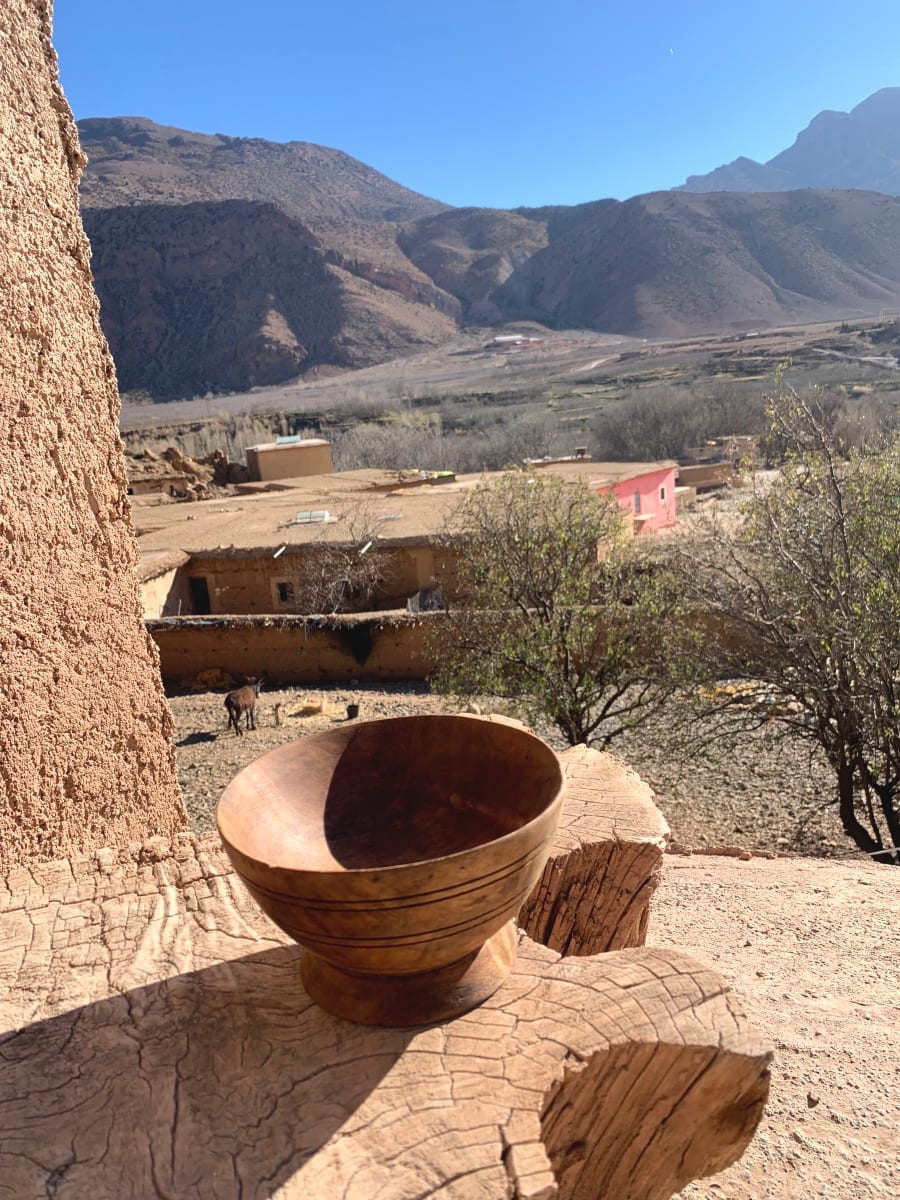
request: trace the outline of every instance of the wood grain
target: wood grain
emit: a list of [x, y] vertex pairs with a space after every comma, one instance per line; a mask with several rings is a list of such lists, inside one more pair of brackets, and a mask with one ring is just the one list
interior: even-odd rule
[[568, 960], [520, 935], [518, 966], [501, 989], [480, 1008], [453, 1021], [422, 1030], [372, 1029], [331, 1018], [310, 1001], [300, 981], [300, 951], [261, 914], [236, 878], [215, 839], [184, 836], [11, 872], [0, 892], [0, 1176], [6, 1195], [71, 1200], [153, 1196], [319, 1200], [449, 1200], [651, 1199], [670, 1195], [696, 1174], [719, 1170], [741, 1154], [763, 1109], [770, 1056], [719, 977], [677, 952], [639, 949]]
[[658, 885], [670, 829], [653, 801], [653, 792], [630, 767], [611, 755], [579, 745], [560, 755], [566, 778], [566, 800], [554, 843], [541, 878], [519, 914], [519, 923], [531, 938], [567, 955], [588, 955], [645, 944], [652, 896]]
[[306, 736], [261, 756], [239, 772], [224, 791], [217, 807], [217, 826], [234, 867], [265, 913], [316, 958], [305, 966], [305, 983], [319, 1004], [336, 1015], [368, 1023], [410, 1025], [453, 1017], [481, 1002], [501, 984], [514, 962], [514, 940], [499, 933], [513, 919], [540, 875], [559, 820], [565, 781], [559, 760], [547, 744], [520, 726], [477, 717], [426, 715], [368, 721]]

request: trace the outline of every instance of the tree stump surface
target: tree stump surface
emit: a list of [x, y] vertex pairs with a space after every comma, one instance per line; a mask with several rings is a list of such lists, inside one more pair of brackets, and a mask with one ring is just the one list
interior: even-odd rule
[[658, 886], [670, 829], [655, 804], [652, 790], [632, 769], [614, 756], [579, 745], [561, 754], [566, 780], [565, 803], [555, 842], [541, 878], [520, 913], [518, 922], [531, 938], [565, 955], [588, 955], [645, 944], [651, 899]]
[[177, 837], [14, 870], [0, 884], [0, 1196], [31, 1197], [295, 1197], [299, 1200], [483, 1200], [663, 1200], [693, 1178], [722, 1170], [746, 1148], [766, 1101], [770, 1053], [719, 976], [676, 951], [642, 948], [568, 959], [520, 934], [519, 959], [511, 977], [487, 1003], [456, 1020], [422, 1029], [393, 1030], [362, 1027], [331, 1018], [308, 1000], [299, 976], [300, 949], [265, 919], [239, 883], [214, 835]]

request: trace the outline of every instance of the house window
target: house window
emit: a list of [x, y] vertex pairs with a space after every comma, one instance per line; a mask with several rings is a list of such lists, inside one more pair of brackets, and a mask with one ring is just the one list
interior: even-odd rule
[[639, 491], [635, 491], [633, 498], [634, 506], [634, 510], [635, 514], [641, 514], [641, 496]]
[[277, 597], [280, 605], [289, 605], [294, 603], [295, 599], [295, 591], [293, 582], [285, 580], [276, 582]]
[[666, 487], [662, 484], [659, 489], [659, 498], [662, 503], [666, 500]]

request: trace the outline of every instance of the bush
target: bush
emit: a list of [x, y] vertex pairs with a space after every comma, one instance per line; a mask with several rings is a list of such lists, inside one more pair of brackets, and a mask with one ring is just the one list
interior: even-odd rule
[[583, 484], [571, 485], [557, 476], [514, 471], [471, 492], [453, 521], [453, 539], [459, 550], [457, 586], [431, 652], [441, 664], [434, 681], [439, 690], [465, 695], [491, 694], [506, 697], [528, 720], [550, 720], [570, 744], [597, 742], [604, 747], [657, 710], [676, 686], [674, 642], [684, 626], [675, 620], [677, 588], [662, 571], [650, 569], [623, 528], [623, 514], [614, 498], [599, 496]]

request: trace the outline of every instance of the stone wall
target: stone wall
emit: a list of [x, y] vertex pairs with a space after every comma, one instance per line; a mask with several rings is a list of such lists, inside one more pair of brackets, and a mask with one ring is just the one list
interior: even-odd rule
[[124, 461], [117, 432], [118, 400], [114, 366], [100, 330], [87, 244], [77, 210], [77, 180], [84, 163], [71, 113], [58, 84], [55, 54], [50, 44], [50, 5], [39, 0], [6, 0], [0, 11], [0, 170], [3, 204], [0, 210], [0, 726], [0, 868], [175, 831], [186, 821], [176, 781], [171, 721], [162, 692], [156, 652], [142, 625], [135, 573], [136, 550], [127, 499]]

